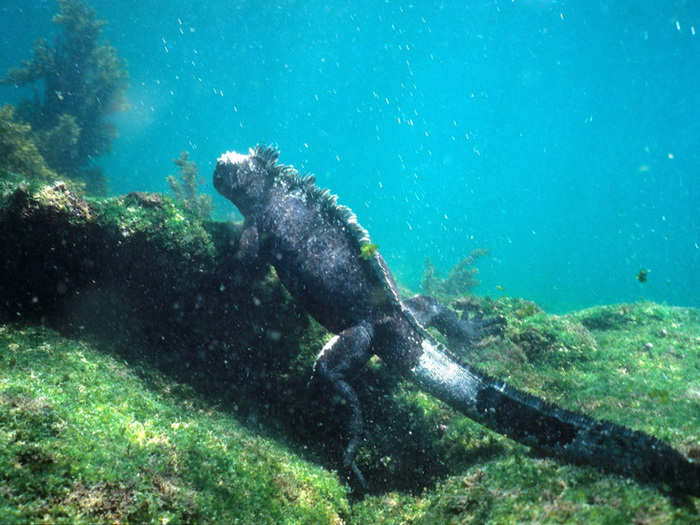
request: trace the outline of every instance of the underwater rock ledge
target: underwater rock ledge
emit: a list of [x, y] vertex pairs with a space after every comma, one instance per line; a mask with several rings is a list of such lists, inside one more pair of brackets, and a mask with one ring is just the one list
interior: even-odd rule
[[[7, 319], [12, 320], [17, 317], [48, 315], [65, 306], [74, 298], [92, 288], [107, 286], [161, 293], [166, 296], [157, 299], [179, 296], [181, 301], [188, 301], [204, 275], [228, 278], [219, 287], [236, 284], [229, 282], [230, 276], [243, 273], [241, 269], [219, 268], [219, 264], [231, 260], [216, 256], [225, 248], [235, 249], [237, 241], [237, 228], [213, 224], [210, 231], [205, 230], [200, 222], [192, 220], [170, 200], [157, 194], [133, 193], [123, 197], [102, 200], [81, 198], [60, 182], [53, 185], [34, 187], [23, 184], [4, 191], [0, 205], [0, 245], [5, 255], [2, 262], [3, 275], [0, 286], [4, 293], [0, 308]], [[170, 317], [182, 319], [193, 305], [178, 303]], [[163, 307], [174, 307], [174, 300]]]
[[[233, 257], [240, 232], [238, 225], [198, 222], [166, 197], [138, 192], [117, 198], [94, 200], [81, 198], [60, 183], [50, 186], [13, 185], [0, 188], [0, 318], [15, 325], [44, 323], [73, 338], [96, 334], [115, 341], [133, 356], [147, 358], [166, 371], [218, 396], [231, 392], [225, 402], [238, 407], [237, 415], [257, 428], [263, 419], [263, 433], [277, 433], [309, 450], [312, 458], [329, 468], [337, 464], [338, 432], [331, 416], [302, 396], [315, 353], [327, 334], [298, 309], [270, 270], [244, 266]], [[633, 518], [638, 507], [662, 519], [683, 519], [696, 514], [697, 498], [683, 508], [655, 489], [592, 470], [525, 456], [525, 448], [494, 435], [393, 377], [374, 362], [363, 375], [363, 396], [372, 435], [358, 458], [378, 492], [355, 505], [347, 522], [370, 522], [380, 514], [414, 522], [453, 519], [560, 519], [582, 515]], [[697, 408], [699, 387], [691, 372], [699, 366], [700, 317], [694, 309], [673, 309], [646, 303], [596, 308], [566, 316], [548, 316], [505, 300], [485, 305], [509, 317], [507, 337], [475, 351], [482, 367], [523, 389], [661, 436], [695, 459], [699, 430], [692, 414]]]
[[242, 265], [230, 255], [238, 243], [239, 227], [233, 224], [201, 222], [167, 198], [157, 194], [135, 193], [111, 199], [83, 199], [59, 183], [49, 186], [30, 187], [22, 184], [3, 191], [0, 201], [0, 249], [4, 255], [0, 264], [0, 317], [2, 321], [45, 324], [69, 336], [95, 335], [121, 344], [124, 349], [183, 375], [199, 376], [205, 388], [236, 390], [254, 398], [269, 376], [299, 354], [299, 338], [309, 326], [308, 316], [299, 310], [269, 269]]
[[110, 199], [83, 199], [61, 183], [34, 187], [23, 183], [0, 189], [0, 249], [4, 255], [0, 264], [0, 320], [7, 322], [42, 322], [67, 335], [96, 334], [109, 340], [120, 340], [124, 347], [134, 346], [161, 366], [208, 375], [207, 382], [258, 384], [245, 377], [265, 373], [298, 352], [298, 337], [309, 325], [308, 317], [296, 307], [269, 268], [245, 266], [229, 255], [236, 250], [241, 227], [233, 224], [211, 222], [204, 224], [165, 196], [138, 192]]

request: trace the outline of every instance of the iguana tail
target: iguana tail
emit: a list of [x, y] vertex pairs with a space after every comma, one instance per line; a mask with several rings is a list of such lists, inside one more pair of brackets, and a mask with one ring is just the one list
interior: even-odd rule
[[552, 455], [574, 463], [591, 464], [616, 473], [632, 476], [644, 481], [666, 484], [675, 490], [700, 497], [700, 464], [692, 462], [670, 446], [644, 433], [557, 407], [533, 396], [519, 391], [502, 382], [487, 377], [473, 368], [458, 364], [431, 342], [426, 339], [417, 365], [408, 372], [424, 389], [476, 421], [519, 442], [538, 449], [548, 455]]

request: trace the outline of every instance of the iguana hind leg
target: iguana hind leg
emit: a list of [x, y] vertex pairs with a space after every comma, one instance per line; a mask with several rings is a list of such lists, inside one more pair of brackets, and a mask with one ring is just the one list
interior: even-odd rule
[[461, 318], [452, 310], [438, 301], [433, 297], [425, 295], [418, 295], [403, 301], [404, 305], [412, 312], [418, 321], [425, 327], [434, 327], [447, 337], [451, 347], [464, 346], [469, 346], [485, 336], [501, 332], [505, 321], [502, 316], [485, 319], [478, 314], [469, 318], [465, 312]]
[[333, 338], [323, 347], [316, 360], [312, 381], [321, 386], [330, 387], [350, 411], [348, 426], [349, 441], [344, 453], [343, 460], [343, 467], [352, 472], [363, 489], [368, 488], [365, 479], [355, 462], [355, 457], [362, 438], [363, 428], [363, 418], [360, 403], [356, 392], [349, 381], [358, 373], [371, 357], [371, 344], [373, 336], [373, 327], [368, 323], [364, 322], [358, 325], [345, 330]]

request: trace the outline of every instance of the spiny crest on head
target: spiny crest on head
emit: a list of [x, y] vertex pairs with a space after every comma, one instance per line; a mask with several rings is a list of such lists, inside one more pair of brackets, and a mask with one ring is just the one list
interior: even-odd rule
[[271, 167], [274, 167], [279, 156], [279, 151], [276, 147], [261, 145], [257, 145], [254, 149], [250, 148], [250, 154], [262, 160]]
[[265, 171], [272, 179], [284, 183], [290, 191], [298, 189], [306, 193], [310, 200], [318, 205], [322, 213], [329, 218], [346, 227], [356, 241], [361, 245], [370, 242], [369, 234], [358, 222], [354, 213], [348, 207], [337, 204], [337, 196], [333, 194], [327, 189], [318, 188], [315, 184], [315, 177], [311, 174], [302, 175], [295, 168], [278, 163], [279, 150], [272, 146], [259, 145], [250, 151], [251, 155], [257, 157], [265, 163]]

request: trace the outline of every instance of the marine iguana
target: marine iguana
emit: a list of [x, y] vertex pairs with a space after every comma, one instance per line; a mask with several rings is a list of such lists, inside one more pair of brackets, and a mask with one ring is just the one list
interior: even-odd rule
[[571, 462], [591, 464], [645, 481], [665, 483], [675, 490], [700, 496], [700, 467], [668, 445], [644, 433], [561, 408], [520, 391], [465, 364], [457, 363], [425, 329], [432, 326], [446, 333], [449, 342], [470, 342], [498, 330], [500, 319], [462, 318], [431, 297], [423, 296], [402, 300], [386, 263], [374, 246], [368, 250], [369, 236], [348, 208], [337, 204], [337, 197], [315, 186], [313, 176], [301, 176], [294, 168], [278, 163], [278, 150], [260, 145], [246, 154], [227, 152], [218, 159], [214, 174], [214, 187], [236, 205], [245, 218], [237, 256], [250, 261], [257, 259], [273, 265], [282, 283], [305, 310], [335, 335], [321, 350], [314, 365], [313, 380], [332, 389], [346, 404], [350, 413], [348, 428], [350, 438], [343, 455], [343, 467], [353, 473], [362, 487], [367, 485], [354, 459], [363, 433], [362, 410], [351, 380], [375, 353], [387, 364], [457, 410], [493, 430], [542, 452]]

